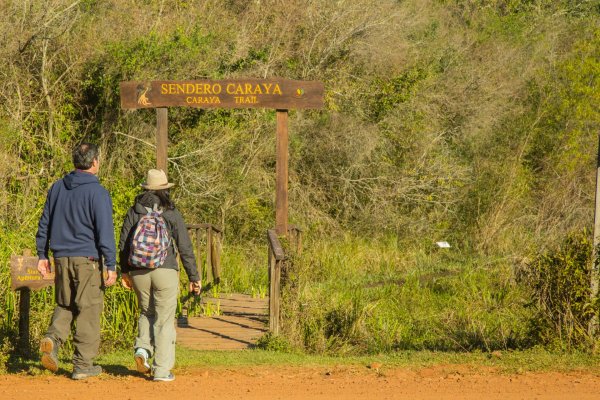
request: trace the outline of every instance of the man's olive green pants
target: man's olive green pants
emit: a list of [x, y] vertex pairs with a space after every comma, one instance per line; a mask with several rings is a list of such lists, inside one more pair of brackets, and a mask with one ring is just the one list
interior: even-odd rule
[[63, 257], [54, 259], [56, 276], [55, 277], [55, 294], [56, 306], [46, 336], [52, 338], [59, 347], [68, 339], [74, 320], [76, 325], [73, 337], [75, 348], [73, 358], [73, 364], [76, 369], [87, 369], [93, 365], [93, 359], [97, 356], [100, 343], [100, 322], [103, 305], [102, 274], [99, 262], [85, 257]]

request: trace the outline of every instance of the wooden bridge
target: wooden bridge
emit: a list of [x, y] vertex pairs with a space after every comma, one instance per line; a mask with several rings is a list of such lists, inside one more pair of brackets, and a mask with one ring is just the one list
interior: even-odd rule
[[[274, 230], [268, 230], [267, 235], [269, 258], [269, 277], [270, 285], [269, 296], [255, 298], [246, 294], [237, 293], [214, 296], [202, 296], [201, 306], [210, 311], [208, 316], [188, 317], [188, 308], [184, 303], [177, 325], [177, 341], [179, 345], [198, 350], [240, 350], [255, 347], [259, 338], [270, 330], [277, 335], [279, 331], [279, 309], [281, 270], [286, 256]], [[200, 260], [200, 254], [205, 254], [204, 268], [204, 272], [210, 287], [221, 280], [221, 264], [220, 260], [222, 237], [221, 229], [211, 224], [188, 225], [196, 245], [196, 257]], [[301, 251], [301, 230], [295, 226], [290, 226], [288, 236], [293, 244], [295, 253]]]
[[211, 297], [202, 298], [201, 303], [210, 310], [219, 310], [218, 315], [193, 317], [184, 318], [180, 317], [177, 326], [177, 343], [182, 346], [198, 350], [238, 350], [251, 348], [255, 346], [258, 339], [268, 331], [268, 298], [254, 298], [250, 295], [240, 294], [226, 294], [217, 298]]

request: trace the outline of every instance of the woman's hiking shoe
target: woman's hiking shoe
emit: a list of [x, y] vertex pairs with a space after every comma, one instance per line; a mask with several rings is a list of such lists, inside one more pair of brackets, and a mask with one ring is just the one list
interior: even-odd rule
[[41, 361], [43, 367], [53, 372], [57, 372], [58, 368], [58, 359], [57, 355], [58, 351], [58, 347], [52, 338], [48, 337], [44, 337], [40, 342], [40, 351], [42, 352]]
[[74, 368], [71, 378], [75, 380], [81, 380], [100, 375], [102, 373], [102, 369], [99, 365], [95, 365], [88, 368], [83, 369], [79, 368]]
[[148, 351], [142, 348], [137, 348], [134, 354], [134, 359], [136, 364], [136, 368], [138, 372], [145, 374], [149, 373], [152, 370], [148, 362], [149, 355]]
[[154, 376], [153, 381], [157, 381], [168, 382], [175, 380], [174, 374], [170, 373], [168, 375], [164, 376]]

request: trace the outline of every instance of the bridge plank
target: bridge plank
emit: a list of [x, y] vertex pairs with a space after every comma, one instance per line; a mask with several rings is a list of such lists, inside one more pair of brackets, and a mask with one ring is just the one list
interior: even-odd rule
[[248, 295], [240, 294], [230, 294], [217, 297], [206, 297], [202, 299], [203, 304], [210, 303], [213, 310], [218, 309], [221, 314], [208, 317], [204, 316], [196, 317], [188, 317], [188, 327], [177, 326], [177, 344], [183, 347], [198, 350], [240, 350], [254, 347], [258, 339], [268, 331], [268, 298], [254, 298]]

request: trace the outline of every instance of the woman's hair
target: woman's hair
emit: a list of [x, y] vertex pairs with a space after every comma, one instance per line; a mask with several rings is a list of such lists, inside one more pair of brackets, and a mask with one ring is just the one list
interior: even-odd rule
[[165, 210], [171, 210], [175, 208], [175, 204], [173, 202], [170, 198], [170, 195], [168, 189], [164, 189], [160, 190], [149, 190], [149, 192], [154, 193], [159, 199], [161, 208]]

